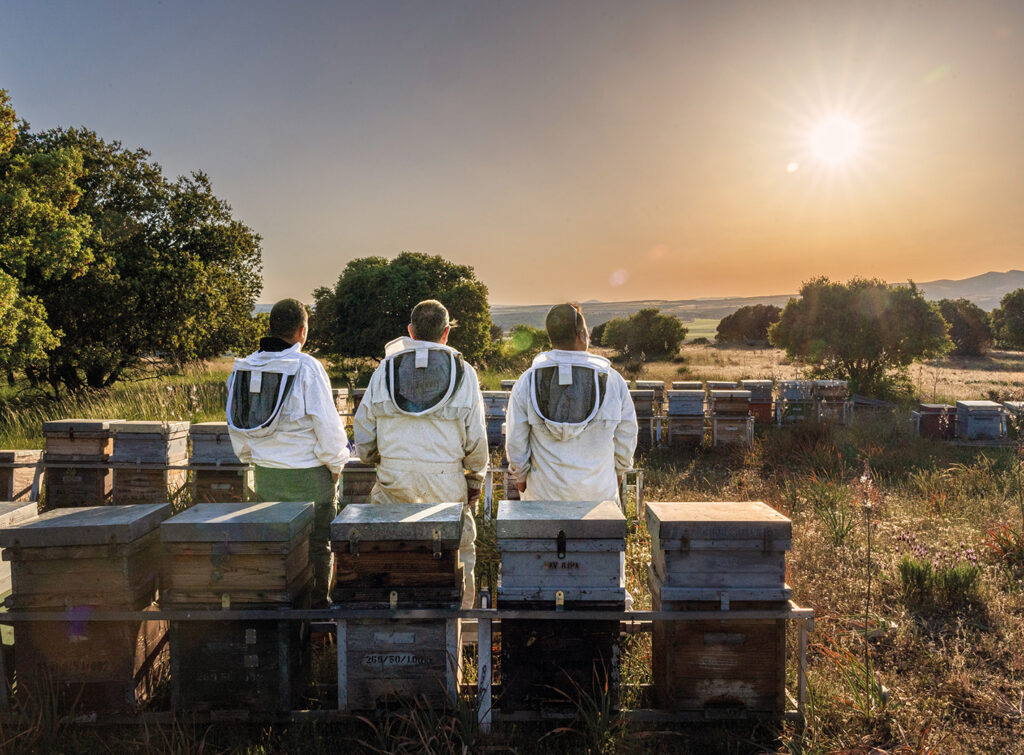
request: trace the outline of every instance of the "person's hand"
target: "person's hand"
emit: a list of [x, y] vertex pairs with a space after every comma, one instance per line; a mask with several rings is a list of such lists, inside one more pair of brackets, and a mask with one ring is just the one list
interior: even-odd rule
[[517, 482], [516, 485], [517, 488], [520, 493], [524, 493], [526, 490], [527, 485], [525, 481], [521, 482]]
[[471, 506], [475, 506], [478, 502], [481, 496], [481, 491], [478, 489], [474, 490], [468, 490], [467, 504]]
[[337, 484], [340, 478], [340, 473], [332, 473], [332, 479], [335, 484]]

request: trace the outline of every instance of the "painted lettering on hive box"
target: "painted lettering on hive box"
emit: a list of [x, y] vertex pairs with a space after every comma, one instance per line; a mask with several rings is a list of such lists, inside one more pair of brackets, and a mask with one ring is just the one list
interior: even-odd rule
[[429, 657], [413, 653], [373, 653], [363, 656], [362, 666], [383, 670], [387, 668], [408, 667], [420, 667], [430, 665], [431, 661]]
[[545, 569], [557, 570], [560, 569], [580, 569], [580, 563], [573, 561], [548, 561], [543, 564]]

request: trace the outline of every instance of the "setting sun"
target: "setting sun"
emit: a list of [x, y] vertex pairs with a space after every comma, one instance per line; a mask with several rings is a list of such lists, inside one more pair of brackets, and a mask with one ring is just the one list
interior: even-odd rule
[[862, 141], [861, 129], [858, 124], [842, 116], [832, 116], [820, 122], [814, 127], [810, 138], [812, 151], [820, 159], [831, 164], [838, 164], [846, 162], [855, 157], [860, 150]]

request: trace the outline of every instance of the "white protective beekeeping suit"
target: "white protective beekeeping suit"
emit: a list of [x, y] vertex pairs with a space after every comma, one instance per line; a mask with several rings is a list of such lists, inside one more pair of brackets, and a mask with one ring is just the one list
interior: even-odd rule
[[522, 500], [582, 501], [619, 499], [617, 477], [631, 468], [638, 430], [634, 406], [625, 381], [604, 357], [586, 352], [555, 349], [538, 355], [531, 366], [515, 383], [510, 397], [506, 429], [506, 452], [512, 478], [527, 485]]
[[302, 352], [300, 343], [282, 351], [259, 351], [236, 361], [228, 381], [227, 418], [234, 451], [241, 461], [269, 468], [297, 469], [327, 466], [333, 475], [339, 473], [349, 458], [346, 435], [331, 396], [329, 379], [321, 364], [313, 357]]
[[[384, 361], [380, 364], [371, 379], [354, 420], [354, 437], [358, 454], [364, 462], [377, 464], [377, 481], [370, 496], [373, 503], [430, 503], [467, 501], [469, 487], [480, 490], [489, 460], [483, 402], [475, 369], [464, 362], [458, 351], [440, 343], [403, 337], [387, 343]], [[463, 563], [467, 601], [472, 600], [475, 524], [470, 511], [464, 515], [460, 559]]]

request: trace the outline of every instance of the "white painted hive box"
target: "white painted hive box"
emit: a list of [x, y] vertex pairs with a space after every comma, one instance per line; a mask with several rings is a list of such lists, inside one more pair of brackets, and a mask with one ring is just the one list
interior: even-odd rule
[[703, 600], [719, 600], [725, 595], [731, 600], [784, 600], [791, 596], [785, 581], [785, 552], [791, 548], [792, 525], [790, 520], [762, 502], [668, 502], [647, 504], [646, 516], [651, 542], [653, 583], [662, 584], [662, 601]]
[[565, 601], [622, 601], [625, 595], [624, 559], [627, 522], [618, 505], [612, 501], [592, 502], [500, 501], [496, 524], [498, 546], [501, 557], [501, 580], [498, 592], [502, 601], [553, 601], [560, 591]]

